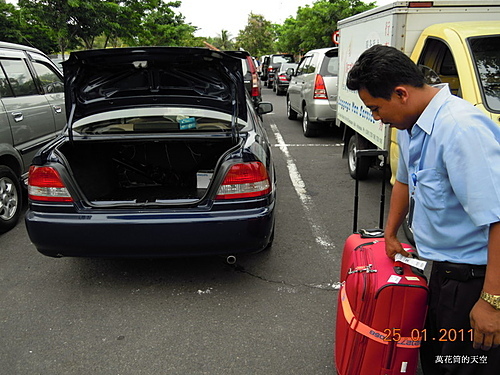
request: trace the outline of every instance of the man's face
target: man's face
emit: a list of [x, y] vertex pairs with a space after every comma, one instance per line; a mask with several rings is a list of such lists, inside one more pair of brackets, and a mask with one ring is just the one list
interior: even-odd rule
[[410, 128], [414, 125], [415, 117], [408, 113], [407, 98], [406, 93], [395, 90], [389, 100], [381, 98], [376, 98], [370, 95], [367, 89], [360, 89], [358, 93], [361, 99], [367, 107], [371, 110], [373, 118], [377, 121], [379, 120], [390, 126], [401, 130]]

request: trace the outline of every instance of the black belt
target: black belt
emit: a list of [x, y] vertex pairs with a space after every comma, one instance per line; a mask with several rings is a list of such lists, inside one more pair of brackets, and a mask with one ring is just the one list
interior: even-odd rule
[[467, 281], [471, 279], [478, 278], [484, 278], [486, 273], [486, 265], [480, 265], [462, 264], [447, 262], [434, 262], [433, 268], [435, 268], [439, 275], [446, 278], [461, 281]]

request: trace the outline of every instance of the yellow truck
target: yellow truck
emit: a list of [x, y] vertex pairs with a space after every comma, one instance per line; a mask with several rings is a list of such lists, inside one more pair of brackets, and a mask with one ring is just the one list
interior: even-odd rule
[[344, 155], [348, 160], [349, 171], [352, 177], [363, 179], [367, 177], [370, 167], [378, 167], [382, 161], [377, 158], [363, 158], [356, 164], [355, 151], [361, 149], [389, 149], [391, 169], [394, 178], [397, 162], [398, 150], [396, 140], [396, 130], [374, 121], [369, 110], [363, 104], [356, 92], [348, 90], [345, 84], [347, 73], [362, 52], [375, 44], [391, 45], [403, 51], [416, 63], [420, 66], [430, 83], [445, 82], [449, 84], [452, 93], [469, 101], [489, 115], [500, 126], [500, 1], [467, 1], [455, 0], [437, 1], [399, 1], [364, 12], [339, 22], [340, 37], [339, 52], [340, 65], [337, 125], [344, 127]]

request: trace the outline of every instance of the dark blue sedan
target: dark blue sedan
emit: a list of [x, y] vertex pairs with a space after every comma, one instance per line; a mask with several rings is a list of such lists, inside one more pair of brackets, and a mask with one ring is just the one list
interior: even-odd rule
[[61, 136], [38, 153], [30, 169], [28, 186], [29, 206], [25, 221], [30, 238], [40, 253], [50, 256], [115, 257], [167, 257], [209, 255], [234, 255], [261, 251], [271, 245], [274, 235], [276, 193], [274, 168], [268, 139], [258, 115], [272, 111], [271, 103], [261, 103], [256, 110], [245, 92], [240, 60], [223, 53], [200, 48], [148, 47], [98, 50], [75, 52], [64, 65], [66, 108], [68, 119], [67, 127]]

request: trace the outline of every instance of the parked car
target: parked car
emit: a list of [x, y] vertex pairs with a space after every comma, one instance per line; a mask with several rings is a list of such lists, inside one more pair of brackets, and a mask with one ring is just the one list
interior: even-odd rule
[[334, 123], [336, 118], [337, 97], [338, 89], [337, 85], [339, 65], [338, 60], [338, 47], [312, 50], [306, 53], [300, 62], [297, 70], [289, 69], [290, 81], [287, 93], [287, 115], [289, 119], [296, 120], [298, 115], [302, 116], [303, 133], [306, 137], [315, 136], [320, 128]]
[[256, 67], [255, 62], [252, 56], [246, 51], [223, 51], [232, 56], [237, 57], [242, 59], [242, 65], [243, 75], [245, 87], [247, 91], [251, 97], [254, 105], [257, 109], [259, 103], [262, 101], [261, 91], [262, 89], [262, 83]]
[[[273, 242], [275, 202], [275, 174], [269, 142], [258, 115], [243, 85], [241, 61], [224, 53], [202, 48], [170, 47], [142, 47], [73, 52], [64, 67], [68, 127], [61, 136], [39, 152], [30, 168], [28, 185], [29, 205], [25, 221], [30, 238], [40, 253], [50, 256], [117, 257], [160, 257], [214, 255], [233, 255], [262, 251]], [[258, 109], [262, 114], [273, 110], [270, 103], [260, 102]]]
[[282, 63], [279, 68], [276, 72], [274, 77], [273, 86], [273, 91], [277, 94], [275, 95], [280, 95], [285, 94], [287, 90], [289, 85], [290, 77], [286, 72], [290, 69], [294, 69], [294, 71], [297, 69], [298, 65], [297, 63]]
[[263, 65], [263, 72], [265, 72], [265, 78], [262, 80], [266, 80], [266, 84], [269, 89], [273, 87], [274, 76], [276, 71], [282, 63], [291, 63], [295, 62], [293, 54], [274, 54], [265, 57]]
[[54, 139], [63, 127], [65, 123], [64, 92], [62, 74], [49, 58], [38, 49], [10, 43], [0, 42], [0, 233], [4, 233], [15, 226], [19, 219], [21, 212], [23, 198], [22, 181], [27, 175], [28, 168], [33, 157], [40, 147]]

